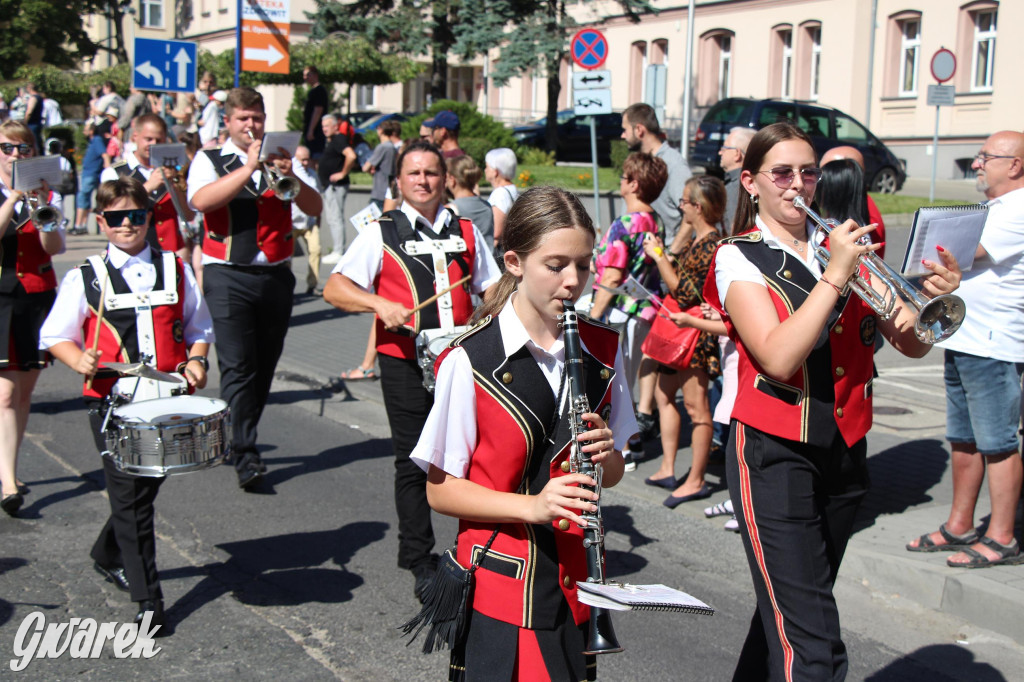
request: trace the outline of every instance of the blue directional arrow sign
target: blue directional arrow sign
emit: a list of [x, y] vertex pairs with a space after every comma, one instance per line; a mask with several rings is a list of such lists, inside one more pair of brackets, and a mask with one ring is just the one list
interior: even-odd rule
[[144, 38], [134, 38], [133, 87], [142, 90], [176, 92], [191, 92], [196, 88], [197, 56], [197, 46], [195, 42], [171, 40], [160, 40]]

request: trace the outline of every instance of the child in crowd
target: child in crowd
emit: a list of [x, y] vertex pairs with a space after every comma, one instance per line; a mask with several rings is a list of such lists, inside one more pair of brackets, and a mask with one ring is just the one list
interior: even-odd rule
[[448, 160], [447, 188], [453, 197], [453, 201], [447, 205], [458, 215], [469, 218], [476, 226], [487, 243], [489, 251], [494, 252], [494, 241], [493, 237], [494, 227], [492, 208], [490, 204], [479, 196], [476, 192], [482, 173], [472, 157], [465, 155]]

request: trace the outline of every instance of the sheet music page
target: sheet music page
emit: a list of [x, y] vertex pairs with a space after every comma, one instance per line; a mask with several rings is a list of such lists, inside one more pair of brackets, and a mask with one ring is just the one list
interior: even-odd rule
[[[640, 608], [661, 607], [667, 609], [690, 610], [694, 612], [713, 613], [714, 609], [702, 601], [682, 591], [660, 584], [639, 585], [625, 584], [606, 584], [579, 582], [577, 586], [579, 599], [587, 604], [617, 610], [626, 610], [636, 607]], [[591, 604], [594, 600], [602, 603]]]
[[382, 214], [381, 209], [375, 204], [371, 203], [357, 213], [350, 217], [350, 221], [357, 233], [370, 224], [378, 219]]
[[155, 167], [174, 167], [181, 170], [188, 162], [184, 143], [166, 143], [164, 144], [154, 144], [149, 147], [150, 166]]
[[270, 154], [279, 154], [279, 148], [286, 150], [288, 158], [292, 158], [300, 142], [302, 133], [299, 131], [288, 131], [284, 132], [274, 132], [264, 133], [263, 142], [260, 153], [260, 161], [265, 161]]
[[924, 259], [938, 261], [936, 246], [941, 246], [952, 253], [964, 273], [973, 267], [974, 256], [988, 215], [987, 206], [978, 204], [969, 206], [923, 207], [917, 211], [901, 273], [906, 277], [916, 277], [931, 274], [920, 262]]
[[13, 189], [26, 192], [39, 189], [44, 179], [52, 189], [60, 185], [62, 181], [62, 175], [59, 155], [47, 156], [14, 160], [12, 166]]

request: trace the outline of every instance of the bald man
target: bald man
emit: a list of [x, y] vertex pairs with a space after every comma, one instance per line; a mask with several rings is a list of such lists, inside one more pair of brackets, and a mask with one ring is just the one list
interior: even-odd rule
[[733, 127], [719, 149], [720, 165], [725, 173], [723, 180], [726, 187], [726, 205], [723, 220], [726, 233], [731, 233], [740, 195], [740, 176], [744, 159], [748, 146], [756, 131], [750, 128], [742, 127]]
[[[1024, 562], [1014, 534], [1014, 519], [1024, 472], [1018, 450], [1017, 429], [1020, 416], [1020, 381], [1024, 358], [1024, 134], [1004, 130], [987, 138], [971, 166], [977, 172], [977, 187], [988, 198], [988, 215], [971, 271], [965, 272], [957, 294], [964, 299], [967, 309], [966, 319], [956, 334], [940, 345], [944, 350], [947, 415], [946, 437], [952, 451], [953, 499], [949, 517], [938, 531], [923, 535], [906, 546], [909, 551], [958, 551], [946, 561], [950, 567], [981, 567]], [[975, 506], [987, 470], [991, 509], [990, 522], [984, 536], [979, 538], [974, 522]]]
[[[868, 184], [868, 179], [865, 174], [864, 183], [864, 190], [867, 202], [869, 222], [878, 225], [871, 235], [872, 242], [884, 244], [876, 253], [884, 260], [885, 250], [885, 225], [881, 214], [874, 201], [867, 192]], [[829, 162], [838, 160], [849, 159], [857, 163], [863, 174], [865, 170], [865, 162], [863, 156], [859, 150], [851, 146], [840, 146], [829, 149], [822, 157], [819, 165], [823, 167]]]

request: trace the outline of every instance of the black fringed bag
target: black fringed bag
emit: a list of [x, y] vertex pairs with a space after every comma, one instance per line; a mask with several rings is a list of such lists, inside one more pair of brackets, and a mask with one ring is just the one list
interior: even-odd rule
[[473, 575], [498, 534], [497, 527], [474, 563], [467, 569], [460, 565], [455, 556], [455, 548], [448, 549], [441, 555], [434, 578], [425, 590], [421, 612], [401, 626], [404, 636], [413, 635], [406, 645], [411, 644], [424, 628], [428, 628], [422, 651], [426, 654], [446, 648], [453, 649], [464, 638], [468, 617], [468, 610], [473, 587]]

